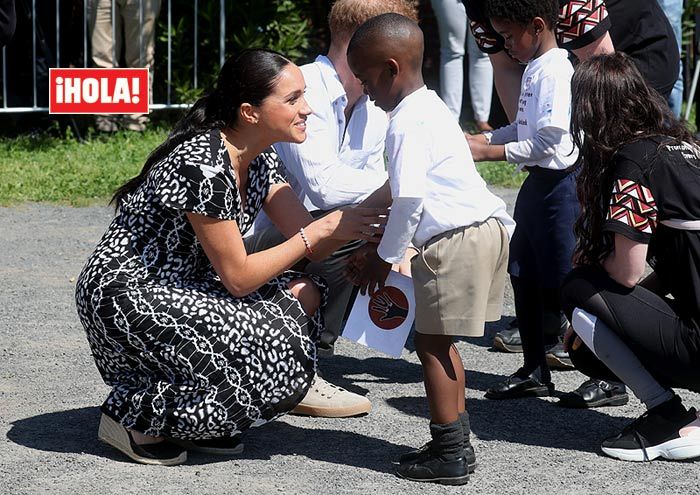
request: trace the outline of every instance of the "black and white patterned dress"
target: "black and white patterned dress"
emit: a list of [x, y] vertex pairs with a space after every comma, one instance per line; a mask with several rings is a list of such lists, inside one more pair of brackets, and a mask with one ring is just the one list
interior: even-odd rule
[[[251, 227], [272, 184], [285, 182], [280, 170], [281, 165], [273, 151], [263, 153], [250, 164], [245, 206], [241, 202], [229, 156], [218, 129], [190, 139], [153, 167], [144, 183], [129, 195], [80, 274], [76, 291], [77, 308], [103, 381], [113, 388], [101, 410], [127, 427], [150, 434], [185, 439], [201, 439], [228, 436], [259, 425], [293, 408], [307, 392], [315, 371], [317, 338], [323, 325], [319, 311], [312, 317], [307, 316], [286, 285], [289, 280], [310, 275], [287, 272], [245, 297], [236, 298], [227, 291], [213, 269], [185, 215], [185, 211], [237, 222], [242, 235]], [[320, 280], [313, 280], [320, 286], [325, 305], [325, 288]]]

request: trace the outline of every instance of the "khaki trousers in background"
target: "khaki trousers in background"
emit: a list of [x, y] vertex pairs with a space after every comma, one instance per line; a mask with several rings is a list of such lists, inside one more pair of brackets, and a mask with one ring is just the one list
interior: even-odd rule
[[[152, 90], [156, 20], [161, 6], [161, 0], [88, 0], [88, 25], [91, 42], [91, 55], [93, 66], [100, 68], [117, 67], [123, 49], [126, 68], [149, 68], [149, 104], [152, 103]], [[148, 119], [145, 115], [134, 114], [125, 118], [127, 127], [133, 130], [143, 130]], [[114, 26], [112, 22], [114, 8]]]

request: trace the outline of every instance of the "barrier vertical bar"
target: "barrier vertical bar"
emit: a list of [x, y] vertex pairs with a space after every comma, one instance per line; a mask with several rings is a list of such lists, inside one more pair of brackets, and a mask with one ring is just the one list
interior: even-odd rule
[[171, 82], [172, 50], [172, 35], [171, 31], [172, 19], [172, 9], [171, 0], [168, 0], [168, 55], [167, 78], [167, 105], [171, 104]]
[[139, 35], [139, 67], [145, 66], [145, 59], [143, 43], [144, 13], [143, 0], [139, 0], [139, 28], [140, 26]]
[[84, 52], [83, 56], [84, 62], [84, 68], [88, 68], [88, 56], [87, 49], [88, 45], [87, 41], [89, 33], [88, 32], [88, 25], [87, 4], [87, 0], [83, 0], [83, 8], [84, 20], [83, 24], [84, 32], [83, 48]]
[[194, 88], [197, 89], [198, 85], [198, 30], [198, 0], [195, 0], [194, 3], [194, 77]]
[[60, 0], [56, 0], [56, 67], [60, 67]]
[[32, 0], [32, 49], [33, 71], [33, 107], [36, 108], [37, 106], [37, 71], [36, 67], [37, 63], [36, 52], [36, 1]]
[[118, 67], [118, 62], [116, 52], [116, 15], [115, 0], [111, 0], [111, 7], [112, 41], [112, 59], [113, 67]]
[[2, 74], [3, 80], [3, 108], [7, 108], [7, 87], [6, 89], [7, 84], [6, 63], [6, 47], [3, 47], [2, 50], [3, 59], [2, 70], [3, 76]]
[[226, 35], [225, 18], [225, 0], [220, 0], [220, 67], [224, 66], [225, 58], [225, 39]]

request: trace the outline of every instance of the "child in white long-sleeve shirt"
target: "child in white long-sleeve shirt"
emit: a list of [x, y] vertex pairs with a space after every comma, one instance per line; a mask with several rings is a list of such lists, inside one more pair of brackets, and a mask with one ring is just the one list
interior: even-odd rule
[[567, 51], [557, 48], [555, 29], [559, 11], [558, 0], [489, 0], [486, 4], [486, 11], [494, 28], [504, 39], [504, 45], [510, 56], [527, 64], [522, 79], [517, 118], [508, 126], [469, 140], [475, 160], [506, 160], [527, 171], [528, 175], [518, 195], [514, 215], [517, 227], [510, 244], [509, 270], [514, 293], [515, 309], [524, 351], [524, 364], [520, 369], [487, 391], [486, 397], [492, 399], [507, 399], [532, 396], [547, 396], [555, 393], [546, 359], [543, 328], [559, 327], [560, 322], [559, 287], [572, 267], [572, 259], [575, 242], [573, 227], [579, 211], [576, 189], [576, 164], [578, 155], [569, 132], [571, 111], [571, 79], [573, 72]]
[[363, 262], [350, 267], [351, 275], [364, 292], [384, 283], [392, 264], [400, 262], [410, 242], [420, 251], [411, 264], [416, 300], [416, 350], [423, 366], [425, 386], [431, 414], [431, 442], [402, 456], [398, 474], [406, 479], [453, 484], [465, 484], [476, 460], [469, 439], [469, 424], [465, 406], [464, 366], [452, 340], [455, 335], [482, 336], [485, 321], [499, 320], [501, 314], [508, 250], [509, 230], [514, 226], [503, 201], [489, 191], [476, 169], [461, 129], [439, 97], [425, 87], [421, 74], [423, 38], [420, 28], [411, 20], [396, 14], [386, 14], [369, 20], [358, 29], [348, 47], [349, 66], [363, 84], [364, 90], [379, 107], [391, 113], [386, 142], [389, 178], [391, 210], [384, 235], [376, 250], [370, 250]]

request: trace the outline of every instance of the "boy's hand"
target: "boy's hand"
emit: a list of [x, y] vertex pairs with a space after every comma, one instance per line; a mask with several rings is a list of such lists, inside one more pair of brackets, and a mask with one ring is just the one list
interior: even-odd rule
[[365, 244], [357, 249], [348, 257], [345, 272], [345, 278], [354, 285], [358, 285], [357, 280], [360, 274], [363, 270], [367, 261], [367, 255], [372, 251], [376, 251], [376, 246], [369, 244]]
[[358, 257], [348, 263], [348, 277], [354, 285], [360, 286], [360, 294], [372, 294], [377, 290], [383, 287], [392, 265], [386, 262], [379, 257], [374, 247], [373, 249], [364, 251], [365, 256], [363, 263], [359, 261], [361, 255], [358, 252]]

